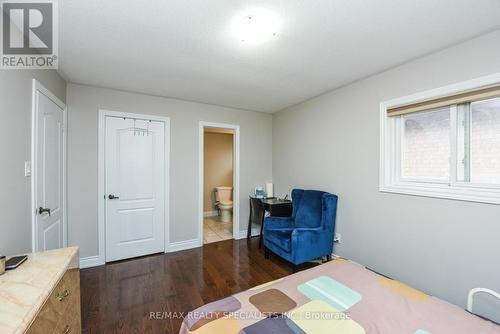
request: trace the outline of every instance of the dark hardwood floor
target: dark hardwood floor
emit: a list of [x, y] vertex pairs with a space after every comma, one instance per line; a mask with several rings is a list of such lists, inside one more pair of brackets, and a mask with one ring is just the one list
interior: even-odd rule
[[96, 333], [159, 333], [178, 334], [182, 319], [155, 320], [150, 318], [150, 312], [188, 312], [202, 305], [275, 279], [283, 277], [298, 270], [305, 269], [313, 265], [295, 267], [273, 255], [269, 260], [264, 259], [264, 251], [258, 248], [258, 238], [252, 238], [251, 242], [229, 240], [205, 245], [201, 248], [173, 253], [155, 255], [113, 263], [98, 267], [81, 270], [82, 327], [85, 334]]

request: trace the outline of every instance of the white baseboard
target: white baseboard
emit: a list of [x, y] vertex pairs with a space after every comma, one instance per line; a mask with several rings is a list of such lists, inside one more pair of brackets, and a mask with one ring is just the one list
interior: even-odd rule
[[[255, 227], [257, 228], [252, 228], [251, 233], [251, 235], [252, 237], [257, 236], [260, 234], [260, 227]], [[247, 230], [242, 230], [244, 231], [240, 231], [239, 238], [240, 239], [245, 239], [247, 236]]]
[[[167, 251], [168, 253], [173, 252], [190, 249], [200, 247], [198, 239], [189, 240], [178, 242], [174, 242], [169, 244]], [[102, 261], [98, 255], [94, 256], [86, 257], [80, 259], [80, 269], [88, 268], [103, 265], [105, 264], [105, 261]]]
[[208, 212], [204, 212], [204, 217], [213, 217], [218, 216], [218, 211], [206, 211]]
[[173, 242], [168, 245], [167, 253], [175, 252], [200, 247], [200, 243], [198, 239], [194, 239], [177, 242]]
[[80, 260], [80, 269], [88, 268], [97, 266], [104, 265], [105, 263], [101, 261], [98, 255], [94, 256], [93, 256], [82, 258]]

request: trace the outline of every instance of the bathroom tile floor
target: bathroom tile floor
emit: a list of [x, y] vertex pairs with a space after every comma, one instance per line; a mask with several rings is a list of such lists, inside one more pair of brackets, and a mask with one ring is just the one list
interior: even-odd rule
[[232, 222], [226, 223], [222, 223], [218, 217], [208, 217], [204, 219], [204, 232], [203, 230], [204, 238], [204, 244], [209, 243], [225, 240], [232, 239], [233, 237], [233, 226]]

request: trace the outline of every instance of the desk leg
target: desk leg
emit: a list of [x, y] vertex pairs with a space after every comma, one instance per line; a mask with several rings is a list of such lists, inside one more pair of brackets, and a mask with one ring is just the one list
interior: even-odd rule
[[252, 224], [250, 216], [249, 219], [248, 223], [247, 236], [247, 240], [248, 242], [251, 238], [251, 232]]
[[261, 226], [259, 238], [259, 249], [261, 248], [262, 244], [263, 229], [264, 225], [264, 217], [261, 222]]

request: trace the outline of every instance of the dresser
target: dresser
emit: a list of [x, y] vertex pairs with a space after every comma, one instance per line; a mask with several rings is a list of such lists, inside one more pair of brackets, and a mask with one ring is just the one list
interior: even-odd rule
[[77, 246], [49, 251], [29, 254], [28, 260], [19, 267], [0, 276], [0, 333], [5, 334], [15, 333], [44, 334], [76, 334], [81, 332], [80, 291], [79, 260], [79, 254]]

